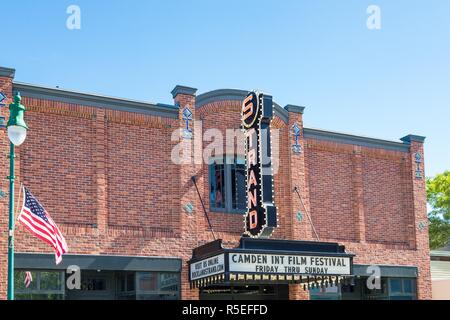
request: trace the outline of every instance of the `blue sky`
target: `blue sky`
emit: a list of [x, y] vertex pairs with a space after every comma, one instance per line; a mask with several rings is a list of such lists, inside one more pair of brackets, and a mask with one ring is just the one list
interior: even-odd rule
[[[450, 0], [415, 1], [411, 0], [355, 0], [337, 1], [333, 0], [273, 1], [264, 0], [190, 1], [126, 1], [98, 0], [44, 1], [2, 1], [0, 8], [3, 42], [0, 58], [0, 65], [16, 68], [16, 80], [26, 82], [154, 102], [171, 103], [170, 91], [177, 84], [196, 87], [201, 92], [222, 88], [261, 89], [272, 94], [279, 105], [296, 104], [306, 106], [304, 119], [307, 126], [396, 140], [410, 133], [426, 136], [426, 174], [431, 176], [450, 168], [449, 118], [450, 114]], [[370, 30], [366, 27], [367, 7], [373, 3], [381, 8], [381, 30]], [[81, 8], [81, 30], [66, 29], [67, 7], [74, 4]]]

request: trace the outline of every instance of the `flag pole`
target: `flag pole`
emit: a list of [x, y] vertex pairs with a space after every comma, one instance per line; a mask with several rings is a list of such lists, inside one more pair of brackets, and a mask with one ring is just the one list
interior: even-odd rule
[[[23, 187], [23, 183], [21, 181], [20, 186], [19, 193], [17, 203], [17, 207], [16, 211], [20, 213], [20, 210], [22, 209], [19, 209], [20, 205], [20, 200], [22, 192]], [[16, 221], [17, 222], [19, 218], [19, 214], [17, 214]]]

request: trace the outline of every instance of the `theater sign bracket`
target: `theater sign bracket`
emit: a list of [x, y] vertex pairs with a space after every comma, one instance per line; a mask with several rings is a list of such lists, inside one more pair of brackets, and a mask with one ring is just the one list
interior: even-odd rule
[[259, 92], [250, 92], [244, 100], [242, 107], [242, 128], [244, 132], [245, 140], [246, 176], [247, 186], [246, 190], [247, 200], [247, 211], [244, 218], [244, 235], [254, 238], [269, 238], [276, 227], [278, 226], [277, 209], [274, 203], [273, 173], [272, 166], [271, 141], [270, 124], [273, 117], [273, 106], [272, 97]]

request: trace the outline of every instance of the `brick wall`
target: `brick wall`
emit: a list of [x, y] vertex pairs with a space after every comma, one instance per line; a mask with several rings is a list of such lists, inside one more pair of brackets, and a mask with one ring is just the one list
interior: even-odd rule
[[366, 238], [367, 242], [377, 243], [400, 244], [408, 244], [408, 225], [412, 224], [413, 213], [410, 208], [405, 207], [405, 203], [411, 198], [402, 182], [404, 178], [402, 175], [407, 164], [404, 156], [394, 159], [386, 159], [373, 157], [366, 155], [363, 160], [363, 175], [364, 209], [366, 213], [365, 218]]
[[[355, 240], [356, 238], [355, 217], [352, 208], [353, 201], [352, 190], [352, 153], [348, 151], [346, 147], [336, 146], [326, 143], [314, 142], [308, 141], [307, 150], [305, 151], [309, 182], [311, 209], [311, 216], [315, 227], [320, 239]], [[342, 222], [338, 224], [332, 223], [338, 221]]]
[[[179, 257], [183, 260], [182, 281], [182, 297], [186, 299], [198, 299], [198, 290], [189, 289], [187, 263], [194, 247], [213, 240], [191, 177], [196, 175], [198, 186], [218, 238], [222, 238], [227, 247], [236, 246], [242, 233], [243, 219], [241, 215], [211, 212], [209, 208], [209, 193], [207, 181], [207, 165], [192, 163], [178, 165], [171, 162], [171, 151], [178, 141], [170, 141], [174, 129], [185, 126], [180, 117], [184, 107], [188, 106], [194, 114], [193, 126], [202, 123], [204, 133], [208, 128], [218, 128], [223, 132], [228, 128], [239, 128], [241, 103], [237, 101], [223, 101], [207, 104], [195, 110], [195, 95], [177, 94], [174, 101], [180, 106], [179, 120], [174, 119], [26, 98], [22, 102], [29, 108], [25, 116], [30, 128], [28, 139], [18, 150], [17, 172], [19, 179], [29, 186], [60, 226], [67, 239], [71, 253], [96, 254], [108, 254]], [[410, 154], [300, 138], [304, 153], [295, 156], [290, 149], [292, 142], [291, 127], [295, 121], [303, 127], [303, 118], [301, 114], [290, 112], [288, 125], [276, 116], [271, 127], [279, 130], [279, 170], [275, 177], [275, 199], [279, 215], [279, 227], [274, 233], [274, 239], [314, 240], [315, 236], [305, 214], [310, 213], [321, 241], [338, 241], [347, 246], [348, 251], [356, 254], [355, 263], [407, 265], [419, 266], [419, 298], [431, 298], [427, 231], [418, 230], [417, 224], [426, 219], [424, 182], [414, 178], [413, 152], [423, 152], [422, 144], [413, 142]], [[52, 252], [49, 248], [18, 226], [16, 232], [16, 252]], [[2, 233], [0, 240], [0, 296], [4, 299], [6, 290], [6, 234]], [[0, 164], [7, 169], [7, 138], [4, 131], [0, 131], [1, 153]], [[307, 294], [298, 286], [290, 286], [291, 298], [308, 298]], [[11, 96], [11, 78], [0, 78], [0, 88]], [[0, 215], [0, 227], [6, 231], [7, 221], [5, 215]], [[7, 198], [0, 199], [0, 209], [7, 213]], [[188, 202], [194, 205], [194, 212], [190, 214], [183, 209]], [[194, 148], [194, 140], [183, 141], [185, 149]], [[302, 201], [292, 191], [296, 185], [299, 189]], [[1, 190], [7, 190], [7, 182], [0, 180]], [[300, 211], [305, 217], [301, 220], [297, 219], [296, 214]]]
[[93, 146], [91, 142], [93, 137], [92, 117], [94, 113], [94, 109], [78, 114], [74, 112], [61, 113], [45, 112], [43, 106], [47, 106], [48, 110], [63, 109], [64, 105], [48, 101], [37, 101], [33, 99], [23, 98], [22, 103], [27, 107], [26, 120], [29, 127], [26, 142], [18, 148], [20, 157], [19, 161], [20, 165], [19, 178], [44, 205], [49, 212], [59, 212], [55, 218], [59, 223], [81, 225], [92, 225], [96, 223], [94, 184], [94, 167], [92, 159]]
[[[179, 216], [172, 208], [177, 207], [177, 199], [173, 195], [177, 185], [178, 170], [170, 161], [171, 144], [170, 140], [171, 128], [145, 127], [140, 126], [108, 122], [107, 127], [107, 168], [108, 222], [108, 226], [129, 227], [141, 229], [166, 228], [170, 230], [176, 229]], [[169, 181], [168, 177], [176, 177]]]

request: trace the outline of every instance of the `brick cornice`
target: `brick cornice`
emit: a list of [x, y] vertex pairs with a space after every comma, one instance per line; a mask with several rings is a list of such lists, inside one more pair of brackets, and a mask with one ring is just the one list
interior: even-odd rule
[[107, 231], [108, 235], [114, 237], [127, 235], [128, 236], [147, 238], [173, 238], [176, 234], [174, 233], [172, 228], [168, 227], [165, 228], [161, 227], [145, 227], [147, 228], [125, 226], [113, 225], [110, 224]]
[[32, 98], [24, 97], [22, 103], [27, 107], [27, 111], [43, 113], [74, 117], [87, 119], [91, 119], [95, 117], [95, 108], [91, 107], [81, 106], [48, 100], [39, 100]]
[[177, 120], [173, 119], [151, 116], [141, 114], [133, 113], [111, 110], [105, 110], [105, 120], [111, 123], [121, 124], [132, 125], [149, 128], [166, 129], [177, 128]]
[[232, 113], [239, 112], [241, 111], [241, 107], [242, 105], [240, 101], [233, 100], [230, 100], [226, 101], [218, 101], [206, 104], [197, 109], [197, 115], [201, 116], [205, 116], [210, 114], [221, 113]]
[[27, 109], [27, 111], [65, 116], [86, 119], [95, 119], [99, 110], [105, 110], [105, 120], [114, 123], [140, 126], [149, 128], [168, 129], [174, 126], [175, 119], [148, 115], [130, 112], [105, 109], [101, 109], [93, 107], [83, 106], [54, 101], [37, 99], [24, 97], [23, 102]]

